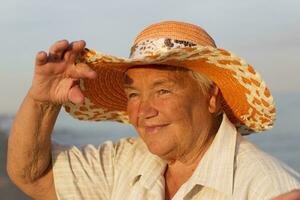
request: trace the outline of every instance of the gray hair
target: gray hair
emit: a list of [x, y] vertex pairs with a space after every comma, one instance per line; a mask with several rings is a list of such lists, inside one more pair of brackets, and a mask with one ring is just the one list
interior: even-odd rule
[[[214, 85], [214, 82], [211, 80], [206, 76], [200, 73], [189, 70], [190, 77], [191, 75], [198, 83], [204, 95], [208, 95], [210, 91]], [[218, 119], [221, 123], [223, 116], [222, 118], [224, 111], [221, 107], [217, 114]]]
[[211, 87], [212, 89], [213, 84], [214, 84], [212, 80], [211, 80], [206, 76], [203, 74], [190, 70], [189, 71], [189, 75], [197, 81], [203, 93], [207, 95], [210, 91]]

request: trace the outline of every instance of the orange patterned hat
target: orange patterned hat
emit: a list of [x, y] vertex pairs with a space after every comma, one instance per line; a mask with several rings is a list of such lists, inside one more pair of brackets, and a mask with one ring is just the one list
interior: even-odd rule
[[128, 116], [126, 111], [127, 99], [123, 87], [124, 72], [130, 67], [148, 64], [157, 64], [184, 67], [206, 76], [214, 82], [219, 87], [223, 97], [223, 109], [230, 120], [237, 128], [241, 134], [245, 135], [270, 129], [272, 127], [276, 114], [275, 106], [270, 92], [265, 83], [251, 65], [247, 64], [246, 61], [226, 50], [216, 47], [214, 40], [210, 37], [206, 31], [195, 25], [183, 22], [169, 21], [152, 24], [143, 30], [137, 37], [131, 49], [130, 58], [121, 58], [86, 49], [77, 61], [86, 63], [94, 70], [98, 73], [98, 77], [92, 80], [84, 79], [80, 79], [80, 86], [85, 97], [84, 104], [78, 105], [69, 102], [64, 105], [66, 111], [76, 118], [82, 120], [102, 121], [106, 120], [110, 120], [124, 123], [128, 123]]

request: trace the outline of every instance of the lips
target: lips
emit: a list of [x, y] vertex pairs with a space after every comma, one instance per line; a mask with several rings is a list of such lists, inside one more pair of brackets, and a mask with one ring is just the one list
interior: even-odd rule
[[163, 124], [159, 125], [154, 125], [148, 126], [144, 126], [145, 130], [146, 133], [150, 134], [154, 134], [161, 130], [162, 129], [169, 125], [170, 124]]

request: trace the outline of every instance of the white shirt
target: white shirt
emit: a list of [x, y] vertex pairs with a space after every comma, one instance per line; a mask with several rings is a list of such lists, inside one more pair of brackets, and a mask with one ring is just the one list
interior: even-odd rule
[[[136, 200], [157, 199], [155, 200], [164, 199], [165, 195], [165, 187], [164, 172], [166, 168], [166, 162], [158, 157], [150, 153], [143, 141], [139, 138], [126, 138], [114, 144], [110, 141], [104, 143], [97, 148], [91, 145], [82, 147], [53, 145], [53, 171], [56, 191], [58, 199], [102, 199], [121, 200], [132, 199]], [[220, 200], [231, 199], [241, 200], [246, 199], [255, 199], [259, 200], [268, 199], [296, 188], [300, 188], [300, 175], [274, 158], [260, 150], [252, 143], [244, 139], [236, 130], [234, 126], [224, 114], [223, 120], [213, 142], [198, 165], [193, 174], [186, 183], [182, 185], [173, 198], [173, 200], [190, 199], [216, 199]]]

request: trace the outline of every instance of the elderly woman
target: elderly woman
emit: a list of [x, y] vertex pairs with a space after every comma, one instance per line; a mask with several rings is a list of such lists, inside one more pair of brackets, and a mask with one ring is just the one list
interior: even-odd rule
[[[300, 187], [297, 173], [263, 152], [241, 136], [270, 129], [275, 118], [275, 108], [271, 94], [257, 72], [243, 60], [225, 50], [217, 48], [212, 38], [201, 28], [191, 24], [179, 22], [162, 22], [150, 26], [140, 33], [132, 47], [130, 59], [117, 58], [86, 49], [83, 41], [74, 42], [70, 44], [65, 40], [55, 43], [50, 49], [48, 55], [41, 51], [36, 58], [36, 65], [32, 85], [15, 119], [9, 139], [8, 158], [8, 172], [12, 180], [27, 194], [38, 199], [240, 199], [268, 199]], [[55, 144], [51, 145], [51, 133], [62, 104], [73, 117], [83, 120], [110, 120], [133, 124], [140, 137], [123, 139], [115, 143], [109, 141], [96, 148], [90, 145], [80, 148]], [[291, 192], [289, 196], [297, 196], [297, 192]]]

